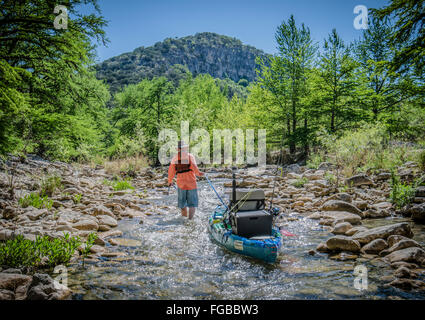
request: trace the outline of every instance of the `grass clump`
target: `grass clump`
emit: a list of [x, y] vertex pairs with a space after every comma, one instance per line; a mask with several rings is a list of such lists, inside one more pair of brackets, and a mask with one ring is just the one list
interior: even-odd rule
[[40, 194], [43, 195], [52, 196], [56, 190], [59, 190], [63, 188], [61, 177], [56, 175], [52, 175], [42, 179], [40, 189]]
[[74, 204], [78, 204], [80, 203], [82, 198], [82, 194], [75, 194], [72, 199], [74, 203]]
[[133, 190], [135, 189], [132, 185], [130, 181], [130, 180], [125, 179], [127, 180], [120, 180], [116, 181], [114, 185], [113, 186], [114, 191], [118, 191], [130, 189]]
[[303, 178], [298, 179], [293, 183], [291, 184], [294, 186], [298, 188], [304, 187], [303, 186], [307, 183], [308, 183], [309, 180], [307, 178], [303, 177]]
[[44, 208], [51, 209], [53, 204], [53, 201], [47, 198], [49, 197], [45, 196], [42, 196], [41, 197], [39, 193], [30, 193], [30, 194], [20, 198], [18, 201], [21, 206], [21, 207], [25, 208], [29, 206], [32, 206], [38, 209]]

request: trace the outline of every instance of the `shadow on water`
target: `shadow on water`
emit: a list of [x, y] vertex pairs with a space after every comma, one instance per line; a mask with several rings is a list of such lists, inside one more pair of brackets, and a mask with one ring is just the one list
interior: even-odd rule
[[[139, 224], [139, 220], [121, 220], [118, 227], [123, 233], [123, 238], [138, 240], [139, 246], [121, 246], [111, 250], [125, 252], [126, 256], [102, 260], [89, 264], [84, 272], [74, 270], [70, 270], [69, 285], [74, 292], [73, 299], [382, 299], [392, 295], [410, 299], [425, 299], [425, 294], [409, 294], [396, 289], [384, 289], [380, 279], [390, 271], [377, 261], [362, 262], [368, 267], [368, 289], [363, 291], [355, 290], [353, 268], [360, 262], [352, 261], [335, 261], [322, 254], [311, 256], [307, 252], [329, 237], [329, 232], [315, 221], [300, 215], [297, 220], [286, 222], [285, 228], [298, 236], [285, 238], [278, 262], [269, 264], [230, 252], [213, 243], [207, 231], [208, 216], [219, 202], [206, 183], [200, 181], [199, 186], [200, 206], [193, 220], [188, 220], [180, 216], [176, 203], [176, 191], [152, 201], [158, 205], [170, 207], [166, 214], [149, 216], [147, 223]], [[226, 179], [214, 179], [219, 194], [224, 194], [223, 183]], [[383, 224], [399, 222], [385, 219], [372, 221], [371, 224]], [[425, 239], [417, 239], [423, 243]]]

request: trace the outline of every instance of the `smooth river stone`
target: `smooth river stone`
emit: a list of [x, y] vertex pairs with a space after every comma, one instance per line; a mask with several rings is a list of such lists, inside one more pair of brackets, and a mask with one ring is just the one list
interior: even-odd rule
[[122, 238], [113, 238], [108, 240], [110, 244], [115, 245], [131, 247], [137, 247], [142, 245], [142, 242], [138, 240]]

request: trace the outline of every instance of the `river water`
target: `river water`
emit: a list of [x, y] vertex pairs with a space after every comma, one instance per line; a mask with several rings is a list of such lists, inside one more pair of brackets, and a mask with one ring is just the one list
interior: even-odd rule
[[[407, 299], [425, 299], [425, 293], [411, 293], [392, 288], [384, 288], [381, 278], [392, 273], [381, 261], [374, 259], [366, 261], [360, 260], [337, 261], [329, 259], [326, 254], [309, 255], [308, 252], [330, 236], [329, 231], [319, 224], [317, 220], [312, 220], [300, 215], [295, 215], [285, 223], [285, 229], [295, 234], [297, 237], [284, 237], [283, 245], [276, 264], [269, 264], [230, 252], [212, 242], [207, 230], [208, 216], [216, 206], [218, 201], [206, 182], [198, 182], [200, 205], [194, 219], [190, 221], [180, 216], [176, 204], [177, 195], [175, 190], [168, 195], [161, 195], [151, 201], [160, 206], [166, 205], [170, 208], [166, 213], [152, 215], [141, 224], [138, 219], [122, 219], [117, 228], [123, 232], [123, 238], [135, 240], [128, 245], [110, 250], [125, 252], [126, 256], [88, 262], [84, 268], [78, 265], [70, 266], [68, 285], [73, 291], [72, 299], [270, 299], [385, 299], [389, 297], [395, 297]], [[364, 264], [368, 272], [368, 289], [360, 291], [354, 287], [354, 266]], [[405, 221], [405, 218], [368, 220], [363, 223], [366, 227], [371, 227]], [[424, 244], [425, 228], [412, 224], [416, 240]], [[222, 195], [224, 179], [215, 179], [214, 183]]]

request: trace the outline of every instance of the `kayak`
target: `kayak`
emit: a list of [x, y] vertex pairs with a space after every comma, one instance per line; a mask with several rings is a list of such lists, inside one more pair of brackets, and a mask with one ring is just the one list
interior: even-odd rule
[[211, 215], [210, 215], [208, 223], [208, 229], [213, 240], [220, 245], [233, 252], [259, 259], [271, 263], [275, 263], [278, 253], [278, 252], [282, 245], [282, 237], [280, 231], [276, 228], [272, 227], [272, 236], [266, 237], [262, 237], [246, 238], [233, 234], [230, 225], [223, 223], [223, 214], [227, 211], [220, 206], [219, 205]]

